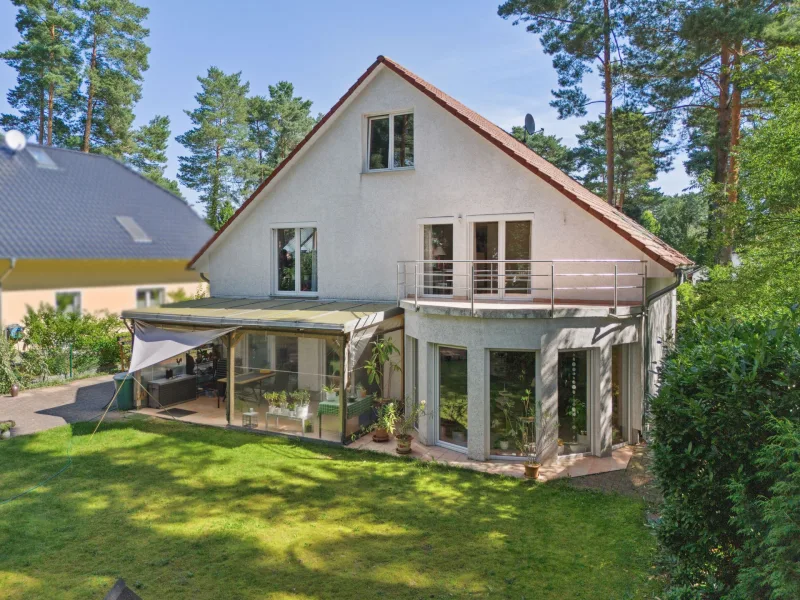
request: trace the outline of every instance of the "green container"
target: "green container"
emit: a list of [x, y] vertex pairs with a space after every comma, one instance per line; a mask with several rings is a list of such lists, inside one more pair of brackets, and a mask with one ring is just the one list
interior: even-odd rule
[[116, 402], [119, 410], [130, 410], [134, 408], [133, 397], [133, 374], [123, 373], [118, 373], [113, 376], [115, 387], [118, 392], [116, 398]]

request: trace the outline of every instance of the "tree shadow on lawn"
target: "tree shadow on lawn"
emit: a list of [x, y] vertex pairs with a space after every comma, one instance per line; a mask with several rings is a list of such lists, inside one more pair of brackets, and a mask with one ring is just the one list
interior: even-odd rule
[[[524, 482], [382, 455], [373, 456], [347, 449], [325, 449], [281, 439], [207, 429], [162, 421], [105, 424], [91, 445], [86, 437], [75, 443], [73, 467], [45, 487], [0, 508], [0, 547], [10, 550], [0, 555], [0, 587], [7, 598], [40, 597], [58, 598], [101, 597], [119, 576], [135, 586], [143, 598], [359, 598], [517, 597], [570, 598], [619, 597], [641, 584], [652, 544], [641, 523], [641, 505], [616, 497], [548, 486], [528, 486]], [[66, 435], [42, 434], [8, 449], [10, 467], [62, 458]], [[79, 435], [91, 424], [73, 425]]]

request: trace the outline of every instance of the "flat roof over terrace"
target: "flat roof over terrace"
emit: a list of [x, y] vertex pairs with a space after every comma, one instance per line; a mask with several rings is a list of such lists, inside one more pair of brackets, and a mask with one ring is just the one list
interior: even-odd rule
[[341, 334], [376, 325], [403, 313], [396, 303], [347, 300], [318, 299], [276, 298], [271, 299], [211, 297], [152, 307], [140, 308], [123, 311], [123, 318], [167, 325], [210, 327], [241, 327], [276, 330], [311, 331], [320, 333]]

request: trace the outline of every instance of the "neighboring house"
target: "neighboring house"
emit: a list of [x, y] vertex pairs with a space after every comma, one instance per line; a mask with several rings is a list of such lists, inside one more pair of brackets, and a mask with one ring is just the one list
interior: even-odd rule
[[[263, 392], [310, 389], [313, 427], [314, 436], [346, 441], [367, 422], [355, 386], [370, 387], [365, 366], [373, 340], [390, 337], [400, 350], [404, 373], [382, 392], [427, 406], [416, 427], [421, 442], [463, 451], [473, 459], [510, 458], [520, 427], [531, 413], [540, 456], [547, 461], [564, 454], [608, 455], [616, 445], [639, 441], [646, 387], [655, 390], [654, 364], [675, 327], [675, 286], [691, 261], [593, 194], [499, 128], [390, 59], [379, 57], [290, 155], [195, 256], [190, 266], [210, 279], [211, 298], [158, 309], [126, 311], [125, 316], [154, 326], [240, 328], [227, 336], [229, 371], [227, 421], [237, 425], [244, 411], [252, 408], [262, 430], [298, 431]], [[344, 387], [333, 407], [320, 392], [323, 383]]]
[[202, 281], [197, 273], [186, 270], [186, 262], [213, 232], [185, 202], [112, 158], [57, 148], [29, 145], [14, 153], [6, 147], [0, 148], [0, 322], [5, 326], [21, 322], [28, 307], [37, 308], [43, 304], [73, 311], [120, 313], [123, 309], [166, 302], [170, 293], [182, 289], [189, 297], [194, 295]]

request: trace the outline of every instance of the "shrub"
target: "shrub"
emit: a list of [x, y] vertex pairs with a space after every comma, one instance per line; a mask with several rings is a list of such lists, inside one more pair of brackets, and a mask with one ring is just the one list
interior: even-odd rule
[[96, 315], [70, 313], [57, 310], [50, 306], [43, 305], [36, 311], [29, 308], [24, 320], [25, 330], [23, 360], [23, 371], [31, 377], [45, 377], [51, 374], [69, 374], [70, 346], [72, 349], [73, 373], [85, 373], [114, 367], [118, 361], [118, 348], [116, 338], [124, 332], [122, 325], [117, 315]]
[[13, 344], [8, 341], [3, 332], [0, 332], [0, 394], [8, 394], [13, 383], [19, 383], [19, 378], [14, 365], [17, 361], [17, 353]]
[[[661, 388], [651, 404], [654, 420], [654, 466], [664, 497], [662, 520], [658, 533], [671, 575], [672, 598], [783, 598], [762, 563], [758, 553], [772, 541], [758, 540], [760, 534], [774, 540], [781, 535], [767, 521], [769, 506], [758, 503], [783, 491], [788, 474], [771, 467], [773, 450], [776, 418], [797, 426], [800, 415], [800, 321], [796, 310], [770, 321], [740, 323], [715, 319], [699, 320], [683, 330], [678, 348], [669, 352], [661, 369]], [[769, 590], [760, 595], [736, 595], [747, 580], [747, 589]], [[753, 508], [760, 507], [762, 517]]]

